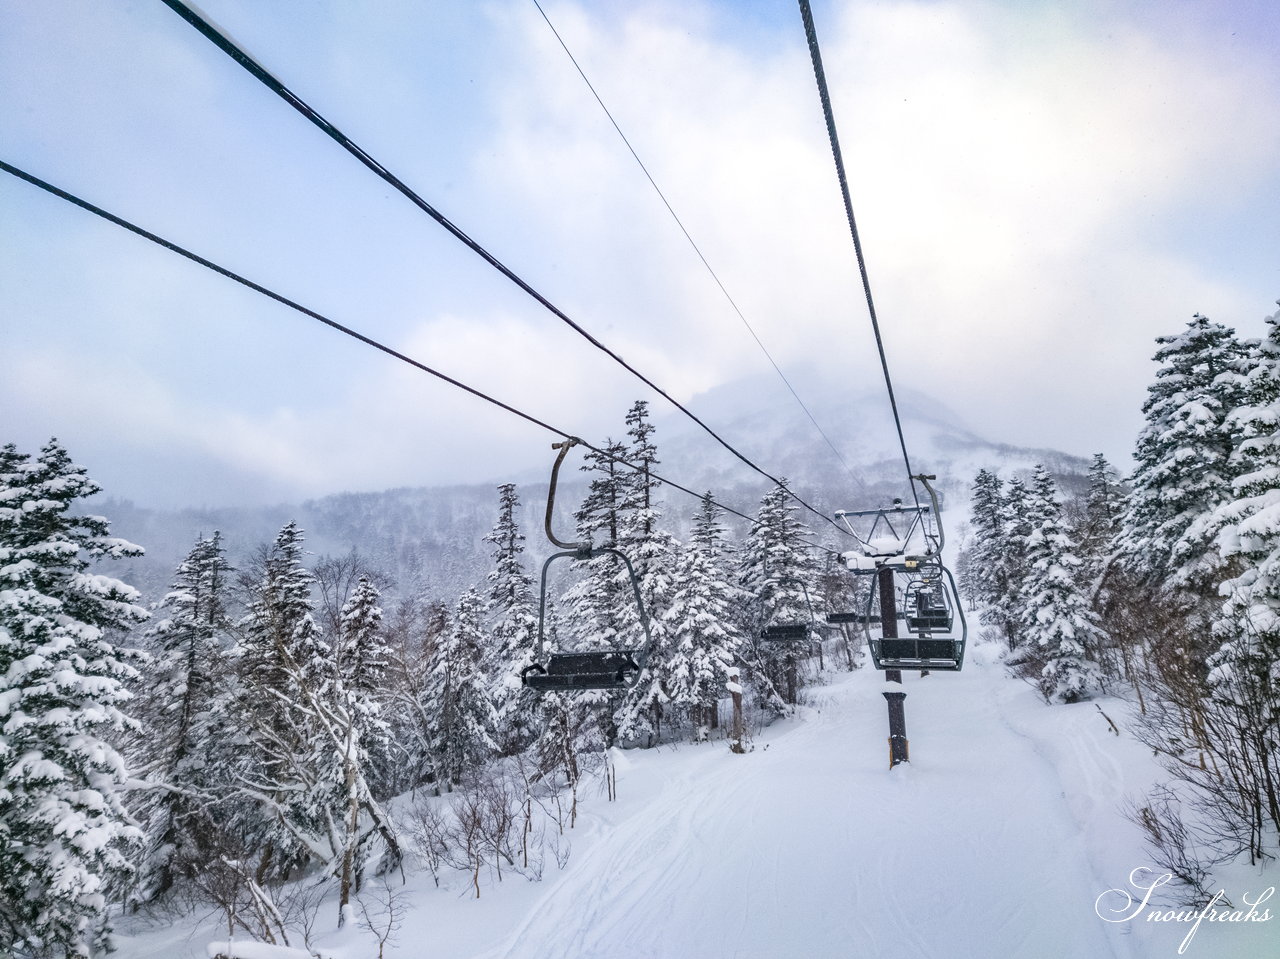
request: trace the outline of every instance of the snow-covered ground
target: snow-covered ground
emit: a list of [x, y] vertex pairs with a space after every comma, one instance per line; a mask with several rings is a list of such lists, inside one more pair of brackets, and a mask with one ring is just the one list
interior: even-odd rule
[[[406, 916], [386, 958], [589, 959], [819, 959], [860, 956], [894, 959], [1174, 957], [1195, 926], [1181, 954], [1222, 959], [1280, 956], [1280, 917], [1262, 921], [1150, 921], [1171, 907], [1141, 906], [1142, 890], [1129, 885], [1132, 871], [1150, 863], [1140, 837], [1119, 808], [1126, 795], [1137, 797], [1159, 773], [1129, 730], [1128, 705], [1117, 701], [1048, 707], [1030, 686], [1008, 678], [992, 647], [973, 646], [963, 673], [905, 676], [911, 765], [889, 771], [883, 675], [869, 669], [829, 675], [827, 685], [812, 687], [799, 714], [758, 734], [751, 753], [733, 756], [722, 742], [617, 753], [618, 800], [587, 790], [566, 867], [549, 863], [541, 883], [510, 876], [485, 884], [479, 900], [463, 877], [437, 888], [426, 873], [409, 873]], [[220, 929], [214, 917], [163, 927], [125, 919], [119, 937], [120, 959], [202, 958]], [[361, 929], [316, 936], [319, 953], [341, 959], [377, 957], [377, 944]], [[1241, 910], [1277, 882], [1276, 874], [1238, 867], [1224, 883], [1227, 897]], [[1273, 897], [1254, 912], [1280, 912]], [[1115, 735], [1098, 705], [1121, 729]]]

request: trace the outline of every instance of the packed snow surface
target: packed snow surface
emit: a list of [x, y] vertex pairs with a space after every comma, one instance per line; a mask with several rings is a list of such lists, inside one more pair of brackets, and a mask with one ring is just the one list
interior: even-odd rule
[[[548, 862], [543, 882], [491, 878], [477, 900], [465, 876], [437, 889], [426, 874], [409, 872], [405, 921], [384, 954], [390, 959], [544, 959], [549, 956], [597, 959], [819, 959], [870, 955], [883, 959], [964, 959], [968, 957], [1087, 959], [1193, 956], [1248, 959], [1278, 954], [1280, 918], [1261, 920], [1266, 901], [1247, 920], [1242, 911], [1275, 883], [1275, 875], [1240, 866], [1220, 881], [1238, 919], [1219, 903], [1218, 921], [1173, 915], [1162, 888], [1144, 905], [1150, 855], [1120, 807], [1127, 795], [1137, 798], [1159, 773], [1131, 732], [1130, 706], [1115, 700], [1047, 707], [1030, 685], [1008, 678], [990, 646], [977, 645], [962, 673], [904, 677], [911, 764], [889, 770], [884, 675], [869, 669], [828, 675], [828, 684], [809, 688], [797, 715], [758, 733], [747, 755], [732, 755], [724, 740], [619, 754], [617, 802], [588, 788], [566, 866]], [[217, 918], [205, 915], [181, 925], [122, 928], [120, 959], [197, 959], [218, 935]], [[315, 937], [317, 952], [335, 959], [365, 959], [378, 953], [369, 933], [351, 927]], [[332, 923], [337, 911], [327, 902], [319, 923]]]

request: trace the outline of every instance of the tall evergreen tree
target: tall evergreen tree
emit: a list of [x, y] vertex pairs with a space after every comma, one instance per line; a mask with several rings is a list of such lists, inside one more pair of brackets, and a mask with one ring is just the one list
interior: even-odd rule
[[1027, 541], [1034, 528], [1032, 494], [1024, 480], [1016, 476], [1007, 481], [1002, 499], [1002, 516], [999, 538], [999, 548], [995, 560], [1002, 591], [995, 597], [987, 616], [1001, 632], [1010, 650], [1015, 650], [1024, 643], [1021, 631], [1022, 611], [1025, 605], [1024, 586], [1027, 574]]
[[[1241, 571], [1222, 586], [1226, 599], [1214, 623], [1214, 636], [1220, 647], [1208, 658], [1208, 688], [1215, 708], [1229, 716], [1229, 726], [1238, 730], [1238, 760], [1247, 770], [1236, 771], [1250, 792], [1247, 803], [1256, 818], [1269, 818], [1274, 834], [1280, 836], [1280, 312], [1267, 318], [1268, 334], [1257, 346], [1251, 370], [1244, 384], [1245, 403], [1233, 413], [1230, 424], [1242, 437], [1233, 464], [1235, 475], [1231, 498], [1219, 506], [1214, 521], [1222, 557]], [[1256, 837], [1251, 841], [1253, 855], [1261, 854], [1261, 844]]]
[[522, 561], [525, 538], [519, 527], [517, 516], [520, 501], [514, 483], [499, 486], [499, 513], [497, 521], [485, 540], [493, 545], [493, 569], [489, 572], [486, 608], [493, 645], [484, 665], [491, 676], [491, 688], [496, 714], [495, 737], [503, 754], [515, 752], [532, 741], [537, 732], [537, 696], [521, 684], [521, 672], [532, 663], [538, 625], [533, 582]]
[[[633, 565], [647, 618], [651, 640], [647, 662], [633, 686], [627, 690], [615, 714], [619, 735], [629, 741], [652, 744], [660, 734], [666, 705], [670, 702], [674, 652], [666, 616], [672, 602], [674, 570], [679, 556], [679, 545], [673, 536], [660, 528], [654, 467], [659, 463], [646, 401], [635, 401], [626, 418], [630, 443], [626, 460], [637, 468], [626, 477], [619, 545]], [[630, 574], [619, 564], [615, 576], [614, 590], [624, 597], [620, 623], [625, 634], [642, 641], [643, 633], [638, 605], [633, 600]]]
[[1232, 495], [1234, 435], [1228, 417], [1241, 401], [1241, 375], [1248, 367], [1247, 351], [1231, 330], [1197, 314], [1181, 334], [1159, 337], [1155, 361], [1161, 364], [1143, 407], [1146, 422], [1137, 440], [1131, 493], [1117, 544], [1134, 573], [1176, 592], [1183, 601], [1197, 607], [1216, 606], [1217, 589], [1224, 568], [1206, 519]]
[[327, 688], [318, 686], [311, 702], [327, 735], [318, 738], [317, 748], [323, 752], [337, 751], [341, 759], [343, 807], [335, 829], [339, 865], [337, 869], [340, 881], [339, 924], [346, 923], [353, 887], [358, 885], [367, 842], [362, 834], [361, 811], [367, 810], [386, 825], [375, 805], [367, 773], [373, 766], [372, 757], [386, 752], [389, 744], [388, 725], [382, 715], [382, 689], [392, 655], [382, 631], [382, 613], [379, 591], [367, 576], [361, 576], [341, 611], [337, 674], [327, 703], [321, 697]]
[[1115, 470], [1102, 453], [1094, 455], [1088, 473], [1089, 483], [1083, 524], [1078, 537], [1080, 553], [1086, 578], [1090, 585], [1096, 584], [1108, 559], [1114, 541], [1119, 532], [1124, 509], [1124, 490]]
[[976, 475], [972, 489], [971, 521], [972, 537], [965, 564], [964, 591], [976, 603], [984, 607], [995, 607], [1007, 589], [1007, 573], [1004, 556], [1005, 549], [1004, 534], [1005, 521], [1001, 482], [997, 475], [983, 468]]
[[242, 714], [249, 722], [249, 748], [243, 752], [237, 779], [246, 784], [259, 803], [245, 807], [241, 828], [251, 847], [261, 850], [259, 879], [286, 875], [312, 858], [325, 859], [327, 811], [341, 804], [341, 775], [334, 762], [315, 763], [321, 747], [314, 710], [308, 708], [307, 700], [332, 692], [336, 662], [315, 621], [311, 592], [313, 578], [303, 564], [303, 532], [292, 522], [286, 524], [262, 559], [259, 579], [249, 584], [248, 612], [241, 624], [243, 635], [241, 646]]
[[1021, 587], [1022, 609], [1022, 634], [1025, 639], [1023, 662], [1039, 667], [1038, 683], [1047, 700], [1070, 703], [1086, 698], [1096, 689], [1098, 675], [1094, 659], [1102, 634], [1079, 584], [1079, 562], [1073, 542], [1065, 530], [1052, 479], [1043, 467], [1037, 467], [1031, 493], [1030, 513], [1035, 519], [1035, 526], [1025, 541], [1026, 574]]
[[671, 703], [688, 714], [696, 730], [715, 726], [717, 702], [723, 691], [728, 669], [738, 661], [743, 643], [734, 615], [738, 589], [730, 583], [724, 560], [723, 530], [718, 521], [718, 509], [708, 492], [694, 521], [689, 545], [682, 553], [676, 572], [671, 604], [665, 616], [672, 652], [668, 666]]
[[168, 615], [147, 632], [155, 658], [140, 699], [147, 708], [148, 728], [137, 750], [142, 770], [157, 786], [146, 811], [149, 847], [146, 872], [139, 893], [144, 900], [166, 895], [179, 875], [189, 876], [207, 859], [214, 842], [211, 832], [217, 828], [206, 810], [209, 803], [225, 793], [226, 784], [220, 777], [231, 725], [228, 676], [232, 673], [229, 601], [231, 567], [227, 561], [219, 532], [199, 540], [177, 569], [173, 586], [158, 608]]
[[362, 575], [341, 611], [341, 641], [338, 651], [337, 677], [344, 695], [343, 699], [350, 714], [360, 749], [359, 765], [363, 768], [369, 764], [368, 756], [384, 752], [388, 747], [388, 725], [383, 715], [384, 690], [392, 654], [383, 631], [383, 614], [380, 591], [368, 577]]
[[[617, 648], [627, 642], [622, 618], [624, 605], [633, 603], [629, 585], [623, 590], [625, 569], [616, 556], [605, 554], [577, 563], [576, 580], [562, 600], [569, 611], [562, 638], [585, 650]], [[610, 439], [603, 446], [603, 454], [591, 450], [586, 454], [583, 469], [593, 474], [587, 495], [576, 514], [578, 540], [600, 546], [616, 546], [622, 541], [627, 490], [626, 446]]]
[[88, 572], [92, 559], [140, 556], [141, 548], [110, 535], [106, 519], [71, 513], [73, 503], [100, 490], [54, 439], [32, 460], [9, 444], [0, 451], [0, 953], [23, 956], [87, 956], [105, 944], [109, 893], [131, 870], [129, 850], [142, 837], [121, 802], [126, 766], [110, 739], [131, 724], [119, 708], [129, 697], [124, 684], [136, 676], [129, 656], [112, 641], [111, 632], [128, 629], [148, 618], [134, 590], [118, 580]]
[[[784, 481], [764, 494], [756, 520], [748, 536], [741, 555], [739, 583], [752, 597], [754, 609], [747, 622], [747, 630], [758, 638], [766, 626], [792, 622], [810, 622], [811, 616], [805, 589], [813, 596], [811, 560], [801, 540], [809, 530], [792, 515], [796, 509], [790, 502]], [[767, 643], [756, 640], [755, 657], [760, 668], [754, 677], [760, 702], [776, 712], [795, 703], [799, 682], [799, 665], [803, 657], [803, 647], [795, 643]]]
[[482, 625], [483, 601], [473, 587], [458, 602], [450, 627], [442, 637], [430, 661], [424, 706], [432, 717], [431, 742], [439, 782], [447, 789], [460, 782], [464, 773], [475, 768], [498, 751], [493, 735], [496, 718], [488, 693], [488, 682], [482, 671], [483, 650], [487, 647]]

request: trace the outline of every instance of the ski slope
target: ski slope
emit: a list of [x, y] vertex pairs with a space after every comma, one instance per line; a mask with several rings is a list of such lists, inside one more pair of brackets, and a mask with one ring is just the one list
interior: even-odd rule
[[[1146, 921], [1104, 922], [1094, 907], [1109, 888], [1127, 889], [1130, 871], [1150, 863], [1137, 831], [1119, 809], [1126, 794], [1137, 796], [1158, 772], [1128, 731], [1127, 705], [1113, 700], [1100, 704], [1121, 729], [1117, 737], [1095, 703], [1048, 707], [1027, 684], [1009, 679], [990, 648], [978, 645], [962, 673], [904, 677], [911, 765], [889, 771], [883, 676], [869, 669], [829, 674], [794, 717], [761, 732], [747, 755], [731, 755], [723, 742], [617, 753], [618, 801], [587, 791], [566, 868], [550, 865], [541, 883], [508, 878], [473, 899], [465, 880], [440, 890], [420, 875], [409, 877], [410, 910], [386, 957], [453, 959], [545, 959], [549, 956], [597, 959], [818, 959], [867, 955], [887, 959], [962, 959], [966, 957], [1116, 959], [1176, 956], [1191, 923]], [[1216, 958], [1280, 956], [1280, 919], [1267, 922], [1200, 924], [1183, 954]], [[217, 926], [208, 931], [140, 930], [120, 941], [125, 959], [202, 955]], [[349, 930], [316, 940], [322, 954], [341, 959], [364, 959], [378, 953], [365, 932]], [[1232, 873], [1231, 901], [1261, 893], [1276, 880], [1246, 869]]]

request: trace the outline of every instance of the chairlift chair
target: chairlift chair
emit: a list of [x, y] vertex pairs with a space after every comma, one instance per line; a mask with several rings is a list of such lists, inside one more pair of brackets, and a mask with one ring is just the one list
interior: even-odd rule
[[760, 640], [768, 642], [803, 642], [809, 639], [812, 630], [816, 630], [816, 619], [808, 589], [802, 581], [793, 579], [785, 579], [780, 582], [784, 585], [790, 584], [799, 585], [804, 593], [809, 613], [809, 623], [795, 621], [771, 624], [763, 628], [760, 635]]
[[940, 568], [935, 568], [930, 575], [915, 579], [908, 583], [903, 593], [903, 605], [905, 612], [905, 624], [909, 632], [919, 636], [937, 632], [947, 633], [951, 630], [953, 616], [947, 592], [940, 578]]
[[[546, 531], [549, 541], [563, 549], [547, 558], [542, 566], [538, 630], [533, 662], [521, 671], [521, 683], [536, 692], [622, 689], [633, 685], [646, 662], [652, 642], [648, 618], [634, 568], [626, 555], [611, 546], [596, 547], [589, 543], [565, 543], [551, 533], [551, 522], [558, 470], [569, 448], [580, 441], [571, 437], [563, 443], [552, 445], [560, 451], [553, 467], [546, 514]], [[645, 639], [643, 647], [580, 651], [548, 650], [545, 638], [548, 569], [554, 561], [567, 557], [582, 560], [590, 559], [607, 553], [620, 557], [627, 570]]]

